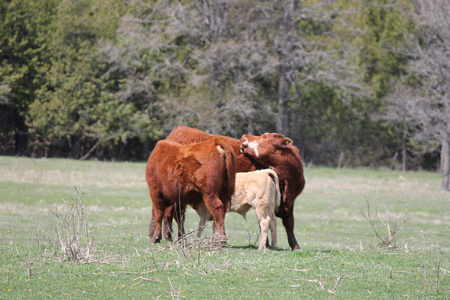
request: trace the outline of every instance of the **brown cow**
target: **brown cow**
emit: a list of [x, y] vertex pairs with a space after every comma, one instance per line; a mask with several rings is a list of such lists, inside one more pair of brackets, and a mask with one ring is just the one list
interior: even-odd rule
[[184, 145], [171, 141], [163, 140], [158, 142], [148, 160], [146, 171], [146, 179], [153, 204], [152, 219], [149, 229], [150, 241], [159, 242], [161, 238], [161, 225], [163, 217], [169, 212], [175, 212], [175, 218], [178, 224], [178, 234], [180, 238], [184, 233], [184, 221], [185, 209], [187, 205], [195, 205], [203, 201], [213, 217], [215, 226], [215, 234], [225, 235], [224, 226], [224, 217], [234, 192], [235, 176], [235, 158], [233, 149], [216, 138], [207, 141], [188, 145]]
[[245, 154], [252, 159], [262, 164], [268, 168], [273, 168], [279, 177], [280, 186], [280, 190], [282, 194], [282, 199], [276, 215], [282, 219], [284, 227], [286, 228], [289, 244], [293, 250], [299, 248], [293, 232], [294, 226], [294, 203], [296, 198], [303, 190], [305, 183], [303, 169], [303, 165], [300, 157], [298, 148], [292, 145], [294, 141], [285, 137], [281, 134], [273, 133], [266, 133], [260, 136], [243, 135], [240, 140], [241, 144], [241, 152]]
[[[191, 127], [182, 126], [178, 126], [167, 136], [166, 140], [174, 141], [183, 144], [188, 144], [205, 141], [212, 139], [217, 139], [222, 143], [226, 144], [232, 147], [234, 153], [236, 158], [236, 172], [247, 172], [264, 169], [264, 166], [255, 161], [250, 159], [242, 153], [240, 151], [240, 144], [239, 140], [234, 138], [223, 136], [212, 135]], [[164, 238], [168, 240], [172, 240], [172, 222], [174, 205], [167, 208], [164, 220]], [[153, 232], [155, 223], [154, 225], [153, 221], [150, 225], [149, 234], [151, 236]]]
[[[231, 146], [236, 155], [236, 172], [249, 172], [270, 167], [274, 167], [280, 181], [280, 188], [282, 195], [280, 210], [284, 211], [276, 215], [283, 220], [288, 237], [288, 241], [290, 246], [293, 250], [300, 249], [294, 234], [294, 220], [293, 215], [294, 201], [304, 188], [305, 182], [303, 171], [303, 165], [299, 155], [298, 149], [292, 145], [292, 141], [280, 134], [267, 134], [264, 140], [259, 141], [266, 145], [264, 149], [272, 149], [272, 155], [266, 155], [262, 158], [254, 159], [251, 153], [245, 153], [244, 148], [241, 144], [240, 140], [230, 137], [211, 135], [197, 129], [183, 126], [177, 126], [169, 135], [166, 139], [186, 144], [217, 138], [221, 141]], [[167, 233], [166, 238], [170, 238], [171, 224], [172, 215], [169, 209], [165, 217], [165, 224], [164, 228]], [[277, 144], [281, 141], [288, 141], [281, 146]]]

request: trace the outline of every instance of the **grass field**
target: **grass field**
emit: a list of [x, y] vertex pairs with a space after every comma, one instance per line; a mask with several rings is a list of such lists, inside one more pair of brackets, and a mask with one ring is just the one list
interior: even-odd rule
[[[296, 202], [295, 213], [296, 226], [295, 232], [302, 251], [290, 252], [282, 222], [278, 220], [278, 251], [257, 251], [259, 230], [254, 213], [250, 211], [245, 221], [239, 214], [227, 214], [225, 223], [228, 237], [228, 247], [218, 251], [204, 248], [191, 236], [188, 245], [170, 243], [152, 244], [148, 241], [147, 232], [150, 219], [151, 204], [144, 178], [145, 163], [128, 163], [0, 157], [0, 299], [61, 299], [74, 298], [97, 299], [375, 299], [448, 299], [450, 295], [450, 194], [440, 191], [441, 176], [435, 173], [413, 172], [402, 173], [389, 171], [319, 168], [305, 169], [306, 188]], [[66, 210], [76, 199], [82, 199], [92, 246], [89, 260], [69, 261], [63, 253], [57, 230], [64, 236], [65, 232], [61, 220], [71, 214]], [[382, 246], [371, 225], [362, 215], [361, 210], [367, 214], [366, 199], [370, 204], [372, 222], [382, 238], [388, 236], [387, 217], [390, 216], [390, 232], [408, 220], [398, 235], [395, 247]], [[195, 231], [199, 218], [190, 208], [187, 213], [186, 228]], [[56, 222], [56, 210], [60, 213], [60, 223]], [[204, 233], [211, 234], [211, 229], [207, 228]], [[74, 228], [71, 222], [68, 231]]]

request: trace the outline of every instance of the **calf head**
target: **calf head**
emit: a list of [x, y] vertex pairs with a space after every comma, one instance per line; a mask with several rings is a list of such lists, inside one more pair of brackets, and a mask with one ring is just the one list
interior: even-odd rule
[[285, 155], [289, 152], [293, 141], [281, 134], [275, 133], [266, 133], [260, 136], [243, 135], [240, 140], [240, 152], [245, 154], [266, 167], [271, 168], [276, 167], [280, 160], [283, 160]]

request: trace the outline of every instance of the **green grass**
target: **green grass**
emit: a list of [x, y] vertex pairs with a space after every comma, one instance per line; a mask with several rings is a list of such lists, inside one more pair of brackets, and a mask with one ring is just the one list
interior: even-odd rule
[[[413, 172], [404, 173], [384, 171], [346, 169], [314, 168], [305, 170], [306, 189], [296, 202], [295, 215], [296, 223], [295, 234], [303, 251], [295, 252], [290, 251], [283, 226], [278, 219], [278, 251], [257, 251], [259, 229], [255, 216], [250, 211], [246, 220], [237, 214], [227, 214], [226, 223], [229, 247], [216, 252], [195, 246], [187, 248], [167, 242], [152, 244], [148, 241], [147, 230], [150, 219], [151, 204], [144, 178], [145, 163], [90, 162], [59, 159], [39, 159], [0, 157], [0, 299], [65, 299], [70, 298], [103, 299], [159, 299], [175, 298], [198, 299], [447, 299], [450, 294], [449, 262], [450, 236], [450, 194], [440, 192], [440, 175], [435, 173]], [[94, 243], [94, 262], [80, 263], [65, 260], [57, 240], [55, 215], [49, 210], [61, 209], [64, 202], [69, 204], [78, 197], [74, 185], [80, 191]], [[370, 202], [375, 225], [384, 238], [388, 229], [379, 220], [388, 210], [395, 220], [409, 219], [400, 234], [395, 248], [380, 247], [370, 224], [361, 214], [361, 209], [366, 212], [365, 199]], [[186, 228], [194, 231], [200, 218], [190, 208], [187, 213]], [[208, 228], [204, 231], [210, 235], [212, 230]]]

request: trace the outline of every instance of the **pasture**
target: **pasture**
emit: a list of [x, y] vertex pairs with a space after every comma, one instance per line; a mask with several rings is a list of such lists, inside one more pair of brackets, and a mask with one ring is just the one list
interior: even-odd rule
[[[258, 251], [259, 228], [253, 210], [249, 211], [246, 221], [238, 214], [230, 213], [226, 215], [225, 224], [229, 247], [219, 250], [206, 248], [191, 234], [187, 244], [167, 242], [151, 244], [147, 236], [151, 210], [151, 203], [144, 177], [145, 163], [134, 163], [0, 157], [0, 299], [58, 299], [75, 298], [98, 299], [368, 299], [447, 299], [450, 294], [450, 194], [440, 191], [441, 177], [438, 173], [319, 168], [305, 168], [306, 188], [295, 203], [295, 233], [302, 250], [294, 252], [289, 249], [283, 224], [278, 220], [278, 251]], [[76, 199], [82, 199], [91, 246], [89, 260], [69, 261], [62, 252], [58, 234], [64, 237], [66, 227], [60, 222], [71, 213], [67, 210]], [[405, 219], [406, 223], [398, 235], [394, 247], [382, 246], [374, 231], [374, 227], [382, 238], [399, 229]], [[186, 230], [195, 230], [200, 219], [192, 209], [187, 209]], [[360, 211], [367, 213], [366, 200], [370, 203], [372, 226]], [[76, 215], [68, 228], [76, 227]], [[209, 226], [204, 232], [210, 236], [212, 231]], [[54, 212], [60, 212], [59, 224]]]

